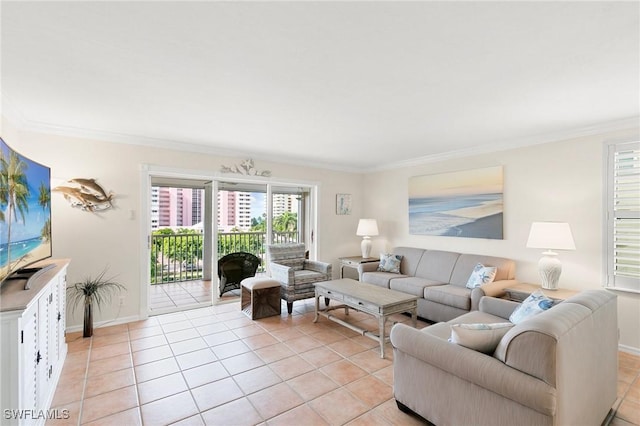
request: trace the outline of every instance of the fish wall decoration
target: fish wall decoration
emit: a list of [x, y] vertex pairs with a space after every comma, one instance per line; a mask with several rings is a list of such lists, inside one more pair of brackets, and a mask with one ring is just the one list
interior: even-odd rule
[[56, 186], [53, 191], [62, 193], [65, 199], [69, 202], [72, 207], [80, 209], [84, 211], [94, 212], [106, 210], [113, 207], [112, 201], [116, 195], [111, 191], [108, 194], [96, 181], [96, 179], [75, 178], [68, 180], [69, 186]]

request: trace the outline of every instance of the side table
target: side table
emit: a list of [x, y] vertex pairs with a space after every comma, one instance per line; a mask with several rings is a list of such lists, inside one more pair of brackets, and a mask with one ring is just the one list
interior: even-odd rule
[[363, 263], [367, 263], [376, 262], [380, 260], [379, 258], [371, 258], [373, 257], [364, 258], [360, 256], [355, 256], [353, 257], [343, 257], [339, 258], [340, 262], [340, 278], [350, 278], [355, 280], [359, 280], [358, 269], [358, 265]]
[[577, 291], [559, 288], [556, 290], [543, 289], [540, 285], [527, 283], [521, 283], [504, 289], [506, 293], [505, 299], [506, 298], [513, 301], [520, 302], [524, 301], [529, 295], [538, 290], [542, 290], [543, 294], [549, 298], [559, 302], [579, 293]]

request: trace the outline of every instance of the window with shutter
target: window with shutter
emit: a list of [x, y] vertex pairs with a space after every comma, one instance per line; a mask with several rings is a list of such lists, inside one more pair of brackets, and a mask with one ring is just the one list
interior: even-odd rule
[[607, 206], [607, 211], [605, 229], [605, 246], [606, 268], [605, 287], [624, 291], [640, 292], [640, 142], [626, 142], [607, 144], [606, 183], [605, 195]]

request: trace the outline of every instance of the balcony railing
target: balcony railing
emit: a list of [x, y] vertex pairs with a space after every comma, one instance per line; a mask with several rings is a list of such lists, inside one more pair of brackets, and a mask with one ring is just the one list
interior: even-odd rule
[[[157, 284], [180, 281], [200, 280], [203, 276], [203, 234], [170, 234], [168, 235], [152, 235], [151, 254], [151, 284]], [[218, 259], [227, 254], [242, 251], [251, 253], [263, 260], [258, 271], [265, 272], [266, 232], [257, 232], [240, 232], [218, 233], [217, 245], [218, 249]], [[298, 231], [289, 232], [273, 232], [273, 243], [298, 242]]]

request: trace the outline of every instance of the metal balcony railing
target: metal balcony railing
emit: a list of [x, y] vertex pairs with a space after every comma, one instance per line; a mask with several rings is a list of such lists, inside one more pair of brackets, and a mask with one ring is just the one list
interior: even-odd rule
[[[151, 284], [199, 280], [203, 277], [203, 234], [184, 234], [152, 235], [151, 250]], [[266, 233], [258, 231], [252, 232], [238, 232], [218, 233], [217, 245], [218, 251], [218, 259], [227, 254], [242, 251], [253, 254], [263, 260], [257, 272], [265, 272]], [[289, 232], [273, 232], [273, 243], [298, 242], [298, 231]]]

